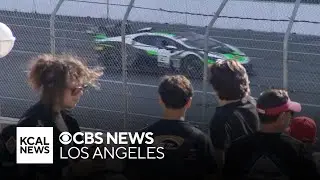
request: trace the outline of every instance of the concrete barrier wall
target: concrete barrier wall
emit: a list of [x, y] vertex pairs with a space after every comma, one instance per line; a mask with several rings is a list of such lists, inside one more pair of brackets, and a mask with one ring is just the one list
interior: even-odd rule
[[[159, 11], [160, 8], [166, 10], [211, 15], [215, 12], [222, 0], [160, 0], [136, 0], [135, 6], [140, 7], [157, 9], [159, 10], [151, 10], [138, 8], [134, 8], [131, 13], [129, 19], [135, 21], [167, 23], [173, 23], [186, 24], [196, 26], [206, 26], [209, 22], [211, 17], [198, 15], [189, 15], [177, 13], [171, 13]], [[248, 18], [279, 19], [288, 20], [294, 7], [294, 3], [262, 2], [235, 0], [230, 0], [221, 14], [223, 16], [234, 16]], [[61, 15], [91, 17], [104, 18], [109, 17], [113, 19], [122, 19], [125, 13], [126, 7], [130, 0], [87, 0], [83, 2], [68, 1], [66, 0], [57, 14]], [[221, 18], [216, 22], [215, 27], [233, 29], [249, 29], [257, 31], [276, 32], [285, 32], [288, 22], [279, 22], [235, 19]], [[47, 14], [51, 13], [58, 1], [59, 0], [29, 0], [25, 1], [17, 0], [2, 0], [0, 10], [5, 10], [27, 12], [34, 12]], [[298, 12], [297, 20], [319, 21], [320, 11], [320, 5], [310, 4], [302, 4]], [[293, 28], [293, 32], [300, 34], [320, 35], [320, 25], [308, 23], [296, 23]], [[106, 5], [108, 1], [110, 5]]]

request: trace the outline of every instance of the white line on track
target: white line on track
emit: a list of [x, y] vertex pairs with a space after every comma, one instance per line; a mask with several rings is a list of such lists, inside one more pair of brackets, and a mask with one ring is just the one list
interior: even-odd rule
[[[127, 82], [127, 85], [138, 86], [150, 88], [158, 88], [158, 86], [157, 85], [145, 84], [141, 83]], [[106, 79], [98, 79], [99, 82], [111, 83], [118, 84], [125, 84], [121, 81], [118, 81]], [[273, 80], [281, 80], [280, 78], [272, 77], [265, 77], [266, 79]], [[194, 90], [195, 93], [198, 93], [203, 94], [203, 91], [198, 90]], [[307, 82], [306, 83], [314, 84], [318, 84], [320, 83], [312, 82]], [[216, 93], [211, 92], [207, 92], [207, 94], [211, 94], [213, 95]], [[207, 86], [210, 87], [210, 85]]]
[[[127, 82], [127, 85], [136, 86], [138, 86], [150, 88], [158, 88], [158, 86], [156, 85], [149, 84], [137, 83], [131, 82]], [[119, 81], [107, 79], [98, 79], [99, 82], [109, 83], [118, 84], [124, 84], [123, 81]], [[271, 80], [281, 80], [280, 78], [274, 77], [261, 77], [263, 78]], [[198, 93], [203, 94], [203, 92], [199, 90], [194, 90], [194, 93]], [[312, 84], [318, 84], [320, 83], [314, 82], [310, 82], [304, 81], [304, 82]], [[207, 92], [207, 94], [211, 94], [213, 95], [216, 93], [211, 92]], [[26, 70], [22, 72], [27, 73], [30, 72], [28, 71], [30, 70]], [[289, 82], [291, 82], [290, 80]], [[209, 85], [208, 86], [209, 88]]]
[[[128, 85], [137, 86], [152, 88], [158, 88], [158, 86], [154, 85], [139, 83], [127, 82]], [[110, 83], [121, 84], [125, 84], [121, 81], [119, 81], [104, 79], [98, 79], [98, 81], [103, 82]], [[198, 90], [194, 90], [194, 93], [200, 93], [202, 94], [203, 92]], [[213, 94], [211, 95], [215, 94], [211, 92], [207, 92], [207, 94]]]
[[[77, 105], [77, 108], [89, 109], [90, 110], [95, 110], [107, 112], [118, 113], [125, 113], [122, 111], [111, 110], [109, 109], [96, 108], [85, 106]], [[0, 96], [0, 98], [7, 99], [23, 101], [28, 102], [35, 103], [36, 101], [34, 100], [22, 98], [8, 97], [4, 96]], [[128, 112], [129, 115], [134, 115], [147, 117], [160, 118], [160, 116], [149, 115], [145, 114], [136, 113]]]
[[[12, 50], [12, 52], [19, 53], [35, 54], [43, 54], [43, 52], [28, 51], [22, 50]], [[255, 59], [259, 60], [257, 59], [261, 60], [266, 59], [262, 57], [258, 57], [250, 56], [251, 59]], [[288, 60], [288, 62], [293, 63], [302, 63], [301, 61], [293, 60]], [[242, 47], [244, 49], [248, 47]], [[315, 64], [319, 64], [317, 63], [312, 63]], [[320, 54], [316, 54], [316, 55], [320, 55]], [[260, 49], [263, 50], [265, 49]], [[264, 50], [267, 51], [269, 50]]]
[[[283, 53], [283, 51], [281, 50], [265, 49], [257, 48], [250, 47], [246, 47], [236, 46], [240, 49], [246, 49], [251, 50], [264, 51], [275, 52], [279, 52]], [[320, 54], [316, 53], [310, 53], [302, 52], [288, 51], [288, 53], [296, 54], [309, 55], [316, 55], [316, 56], [320, 55]]]
[[[33, 26], [23, 25], [13, 24], [7, 23], [8, 26], [15, 26], [19, 27], [30, 28], [41, 29], [50, 30], [50, 28], [46, 27], [41, 27]], [[63, 31], [70, 32], [79, 33], [86, 34], [86, 32], [84, 31], [80, 31], [65, 29], [60, 29], [56, 28], [55, 31]]]
[[288, 60], [289, 62], [294, 63], [303, 63], [301, 61], [295, 60]]
[[[152, 88], [158, 88], [158, 86], [157, 85], [145, 84], [141, 83], [127, 82], [128, 85], [137, 86]], [[112, 83], [119, 84], [123, 84], [123, 81], [118, 81], [106, 79], [99, 79], [97, 80], [101, 82]], [[280, 78], [272, 77], [266, 77], [266, 79], [277, 80], [281, 80]], [[204, 92], [197, 90], [193, 91], [196, 93], [201, 93], [201, 94]], [[214, 94], [216, 93], [210, 92], [206, 93], [209, 94]], [[316, 82], [306, 82], [309, 83], [316, 84]]]
[[[50, 23], [50, 19], [46, 19], [36, 18], [38, 19], [24, 17], [16, 16], [10, 16], [4, 15], [0, 15], [0, 17], [6, 17], [18, 19], [32, 20], [35, 21], [45, 21], [49, 23]], [[69, 24], [84, 25], [93, 25], [95, 24], [82, 23], [72, 22], [57, 20], [54, 21], [56, 22]]]
[[[243, 38], [228, 37], [226, 36], [211, 36], [209, 37], [219, 38], [228, 39], [235, 40], [250, 41], [263, 42], [276, 43], [283, 44], [283, 42], [281, 41], [275, 41], [269, 40], [259, 39]], [[290, 45], [298, 45], [313, 46], [320, 47], [320, 41], [319, 44], [302, 43], [294, 42], [289, 42]]]
[[[47, 52], [37, 52], [33, 51], [17, 50], [12, 50], [13, 53], [17, 53], [28, 54], [33, 54], [38, 55], [47, 53], [51, 53], [49, 51]], [[84, 56], [78, 55], [79, 57], [83, 57], [87, 60], [97, 59], [96, 58], [95, 56], [94, 58], [95, 55], [90, 56], [90, 54], [89, 56], [88, 54]], [[73, 52], [71, 51], [71, 53], [75, 53]]]
[[[108, 112], [124, 113], [122, 111], [118, 111], [106, 109], [96, 108], [84, 106], [77, 105], [79, 106], [76, 107], [81, 108], [93, 110], [98, 110]], [[32, 102], [36, 102], [36, 101], [29, 99], [22, 98], [10, 97], [4, 96], [0, 96], [0, 98], [7, 99], [23, 101]], [[316, 104], [305, 103], [301, 103], [301, 105], [306, 106], [320, 108], [320, 105]], [[155, 116], [143, 114], [135, 113], [128, 113], [134, 115], [150, 117], [154, 117], [158, 118], [158, 116]]]
[[[152, 88], [157, 88], [159, 87], [155, 85], [147, 84], [139, 83], [127, 82], [127, 85], [138, 86]], [[118, 84], [124, 84], [124, 82], [123, 81], [119, 81], [106, 79], [98, 79], [99, 82], [109, 83]], [[202, 94], [203, 92], [198, 90], [194, 90], [195, 93], [200, 93]], [[31, 72], [28, 70], [24, 70], [26, 71], [22, 71], [25, 73]], [[212, 95], [215, 93], [209, 92], [207, 92], [207, 94], [212, 94]]]
[[[85, 106], [77, 105], [77, 108], [79, 108], [93, 110], [107, 112], [118, 113], [122, 114], [124, 113], [123, 111], [119, 111], [106, 109], [97, 108], [89, 107]], [[144, 114], [138, 113], [128, 112], [129, 115], [133, 115], [137, 116], [148, 117], [159, 119], [162, 117], [160, 116], [159, 116]], [[35, 103], [36, 101], [28, 99], [20, 98], [8, 97], [4, 96], [0, 96], [0, 98], [6, 99], [10, 99], [15, 100], [31, 102]], [[203, 124], [200, 122], [194, 122], [197, 123]], [[12, 119], [16, 119], [14, 118], [9, 118]], [[87, 129], [91, 129], [89, 128], [84, 128]], [[191, 122], [193, 122], [192, 120]], [[96, 128], [95, 130], [97, 130]]]
[[19, 50], [12, 50], [12, 52], [19, 53], [33, 54], [42, 54], [44, 53], [31, 51]]

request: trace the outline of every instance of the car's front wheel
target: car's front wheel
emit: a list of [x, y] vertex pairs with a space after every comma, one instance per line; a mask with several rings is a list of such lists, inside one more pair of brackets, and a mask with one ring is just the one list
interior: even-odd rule
[[191, 55], [189, 55], [182, 59], [181, 64], [181, 73], [189, 78], [202, 78], [204, 73], [203, 72], [203, 62], [197, 56]]

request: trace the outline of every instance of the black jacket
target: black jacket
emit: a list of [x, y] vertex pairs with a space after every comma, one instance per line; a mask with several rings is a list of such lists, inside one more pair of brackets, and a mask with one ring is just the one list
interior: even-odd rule
[[12, 180], [19, 179], [19, 173], [17, 172], [16, 155], [16, 149], [15, 151], [16, 144], [15, 140], [16, 132], [16, 126], [14, 123], [3, 128], [0, 134], [0, 174], [3, 179], [8, 179]]
[[[45, 175], [49, 179], [53, 179], [57, 180], [61, 179], [62, 169], [68, 165], [68, 160], [64, 160], [60, 159], [60, 147], [63, 147], [59, 140], [59, 136], [61, 132], [57, 127], [55, 123], [54, 118], [53, 111], [49, 105], [45, 105], [39, 102], [38, 102], [27, 110], [24, 114], [16, 126], [21, 127], [34, 127], [38, 126], [49, 127], [53, 127], [53, 164], [45, 165], [20, 165], [20, 171], [23, 171], [23, 177], [28, 177], [31, 179], [36, 179], [37, 174]], [[74, 134], [77, 132], [80, 132], [80, 128], [76, 120], [71, 115], [68, 111], [61, 111], [61, 114], [68, 128], [69, 133]], [[76, 145], [80, 148], [82, 145]]]

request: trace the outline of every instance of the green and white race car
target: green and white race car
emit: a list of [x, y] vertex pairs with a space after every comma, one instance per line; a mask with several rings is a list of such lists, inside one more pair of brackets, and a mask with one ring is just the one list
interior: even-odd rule
[[[128, 68], [133, 68], [144, 71], [151, 71], [155, 72], [162, 68], [174, 70], [191, 77], [202, 77], [204, 64], [204, 49], [205, 39], [203, 35], [192, 32], [172, 32], [168, 33], [152, 31], [152, 28], [144, 28], [132, 34], [125, 35], [127, 62]], [[112, 37], [108, 37], [104, 34], [94, 34], [95, 45], [95, 49], [99, 54], [99, 58], [105, 66], [121, 68], [122, 64], [121, 55], [121, 36]], [[243, 64], [249, 74], [253, 74], [252, 66], [249, 57], [237, 48], [231, 45], [223, 43], [217, 40], [210, 38], [208, 42], [209, 51], [208, 58], [208, 64], [215, 63], [218, 59], [225, 60], [236, 60]]]

